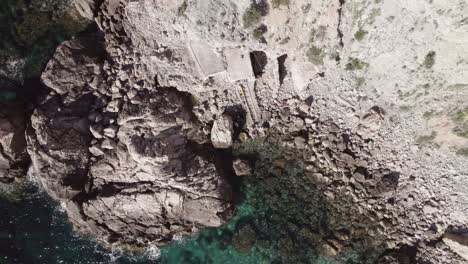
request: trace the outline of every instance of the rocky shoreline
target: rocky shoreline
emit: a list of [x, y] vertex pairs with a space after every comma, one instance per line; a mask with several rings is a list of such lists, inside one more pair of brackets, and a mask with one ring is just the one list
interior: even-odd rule
[[[101, 3], [85, 0], [76, 2], [80, 14], [95, 21], [99, 30], [62, 43], [44, 69], [40, 80], [50, 91], [35, 108], [29, 120], [13, 102], [1, 101], [2, 105], [13, 104], [0, 110], [0, 180], [7, 184], [26, 174], [30, 158], [29, 172], [36, 177], [50, 196], [61, 202], [77, 233], [92, 237], [107, 245], [136, 248], [152, 245], [162, 246], [207, 227], [219, 227], [237, 214], [236, 201], [240, 200], [239, 182], [258, 187], [251, 201], [259, 218], [246, 224], [240, 221], [233, 234], [233, 246], [241, 252], [256, 247], [277, 251], [276, 260], [284, 263], [293, 258], [299, 263], [311, 261], [313, 255], [344, 261], [349, 254], [355, 253], [358, 263], [464, 263], [466, 256], [467, 193], [455, 189], [466, 181], [466, 160], [442, 149], [438, 157], [434, 150], [399, 144], [414, 132], [403, 114], [396, 114], [386, 98], [361, 100], [372, 95], [356, 89], [356, 77], [349, 70], [370, 67], [354, 58], [343, 64], [350, 41], [342, 32], [354, 22], [348, 13], [352, 4], [341, 1], [321, 7], [312, 7], [304, 2], [271, 5], [266, 1], [206, 1], [164, 1], [161, 5], [149, 0], [136, 1], [106, 0]], [[335, 9], [340, 10], [328, 21], [331, 28], [337, 22], [338, 31], [313, 32], [318, 41], [337, 44], [334, 55], [329, 58], [316, 48], [307, 49], [301, 39], [291, 39], [282, 44], [274, 43], [280, 34], [288, 34], [270, 18], [272, 13], [279, 17], [302, 14], [288, 22], [291, 28], [316, 25], [303, 14]], [[444, 183], [431, 185], [440, 175], [446, 175]], [[438, 194], [442, 188], [448, 188], [454, 195]], [[271, 214], [279, 219], [262, 219], [262, 214]], [[331, 34], [339, 35], [331, 41]]]

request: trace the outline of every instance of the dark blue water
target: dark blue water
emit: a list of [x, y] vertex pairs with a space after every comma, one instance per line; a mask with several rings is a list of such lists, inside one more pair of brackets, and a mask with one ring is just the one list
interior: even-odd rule
[[91, 240], [82, 239], [73, 233], [71, 226], [67, 221], [64, 213], [58, 204], [50, 199], [46, 194], [38, 190], [33, 184], [27, 187], [25, 192], [16, 197], [12, 200], [7, 199], [6, 197], [0, 196], [0, 212], [2, 212], [0, 219], [0, 263], [113, 263], [117, 258], [117, 263], [134, 263], [135, 261], [130, 258], [123, 257], [118, 253], [113, 253], [103, 248]]

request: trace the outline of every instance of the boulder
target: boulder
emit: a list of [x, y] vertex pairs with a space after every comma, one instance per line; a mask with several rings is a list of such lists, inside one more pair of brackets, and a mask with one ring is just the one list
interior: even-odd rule
[[92, 20], [94, 19], [94, 14], [96, 10], [97, 1], [95, 0], [74, 0], [73, 3], [75, 7], [78, 12], [82, 17], [87, 19]]
[[48, 63], [41, 77], [43, 83], [63, 97], [65, 103], [71, 102], [77, 99], [84, 94], [92, 91], [90, 86], [93, 78], [91, 77], [100, 75], [102, 70], [102, 58], [104, 55], [104, 50], [100, 37], [96, 36], [82, 38], [66, 41], [59, 46], [51, 60]]
[[29, 161], [26, 152], [25, 128], [26, 124], [24, 108], [24, 105], [18, 102], [12, 101], [1, 101], [2, 106], [0, 109], [0, 182], [9, 182], [14, 181], [15, 178], [25, 176]]
[[453, 251], [459, 255], [468, 262], [468, 237], [467, 235], [463, 235], [451, 233], [446, 233], [442, 239], [445, 244]]
[[215, 148], [224, 149], [231, 147], [233, 142], [233, 134], [234, 130], [233, 121], [232, 117], [226, 114], [223, 114], [217, 118], [214, 123], [211, 132], [211, 139], [212, 143]]

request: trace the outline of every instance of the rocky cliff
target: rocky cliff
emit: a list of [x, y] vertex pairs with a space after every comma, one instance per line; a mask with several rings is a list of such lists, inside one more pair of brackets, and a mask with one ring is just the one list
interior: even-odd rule
[[[262, 153], [262, 146], [235, 161], [231, 152], [259, 139], [283, 149], [271, 164], [273, 175], [288, 171], [288, 165], [299, 161], [304, 170], [300, 177], [323, 194], [329, 216], [326, 235], [316, 240], [322, 256], [338, 256], [344, 247], [360, 244], [382, 248], [381, 263], [404, 262], [463, 263], [467, 245], [461, 237], [467, 225], [468, 195], [466, 189], [468, 169], [466, 161], [467, 90], [466, 31], [468, 24], [463, 16], [468, 8], [464, 2], [424, 1], [318, 1], [232, 1], [106, 0], [101, 3], [77, 1], [81, 14], [96, 20], [99, 32], [65, 42], [58, 48], [42, 74], [42, 82], [52, 90], [34, 112], [26, 134], [32, 174], [36, 175], [49, 194], [62, 202], [75, 228], [83, 234], [92, 235], [108, 243], [137, 246], [153, 243], [164, 245], [177, 238], [186, 236], [201, 228], [219, 226], [234, 215], [235, 177], [252, 175], [249, 162]], [[287, 194], [298, 195], [296, 202], [311, 202], [300, 191]], [[321, 233], [304, 225], [304, 232]]]

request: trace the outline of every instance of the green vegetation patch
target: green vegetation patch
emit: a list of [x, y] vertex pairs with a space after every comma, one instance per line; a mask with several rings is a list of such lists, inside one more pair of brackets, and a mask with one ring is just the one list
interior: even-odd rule
[[416, 141], [417, 144], [420, 145], [427, 145], [431, 144], [436, 137], [437, 136], [437, 132], [434, 131], [430, 134], [432, 135], [422, 136], [418, 137]]
[[424, 118], [426, 119], [430, 119], [434, 116], [435, 112], [433, 111], [426, 111], [423, 115]]
[[364, 77], [359, 77], [356, 79], [356, 83], [357, 87], [360, 87], [364, 85], [366, 81]]
[[324, 64], [324, 60], [325, 54], [322, 49], [315, 46], [311, 46], [307, 52], [307, 54], [306, 54], [309, 61], [315, 65], [322, 65]]
[[290, 2], [290, 0], [272, 0], [272, 4], [273, 8], [279, 8], [281, 6], [289, 6]]
[[255, 30], [253, 32], [253, 37], [258, 40], [262, 38], [263, 36], [268, 30], [267, 26], [265, 24], [261, 24], [259, 27], [255, 28]]
[[184, 1], [180, 7], [178, 9], [178, 16], [183, 16], [185, 13], [188, 7], [187, 1]]
[[243, 21], [244, 28], [249, 28], [259, 23], [263, 17], [267, 15], [269, 11], [269, 6], [267, 2], [266, 1], [262, 1], [258, 2], [258, 4], [255, 0], [245, 12], [242, 17]]
[[430, 51], [425, 57], [425, 59], [423, 64], [425, 68], [430, 69], [434, 66], [435, 62], [436, 51]]
[[346, 64], [346, 68], [344, 69], [351, 71], [358, 70], [362, 70], [369, 67], [369, 64], [357, 58], [349, 58], [349, 62]]
[[361, 41], [363, 40], [368, 33], [368, 32], [362, 29], [359, 29], [355, 34], [354, 36], [356, 40]]
[[461, 137], [468, 138], [468, 107], [465, 108], [461, 110], [459, 110], [452, 114], [452, 120], [455, 124], [455, 129], [454, 127], [453, 132], [457, 135]]
[[468, 148], [462, 148], [460, 149], [456, 152], [459, 156], [460, 155], [463, 156], [468, 157]]

